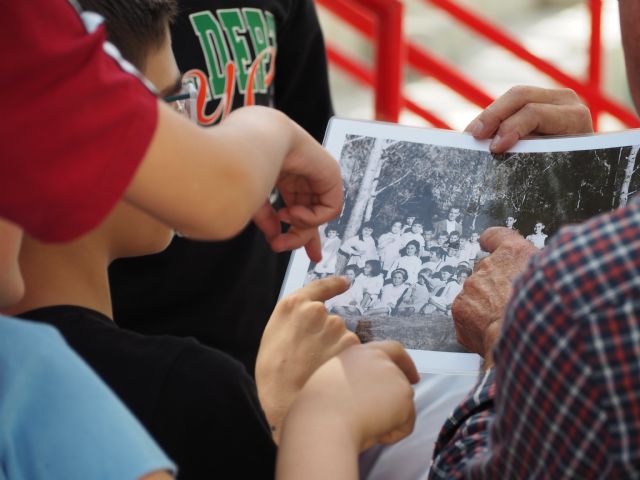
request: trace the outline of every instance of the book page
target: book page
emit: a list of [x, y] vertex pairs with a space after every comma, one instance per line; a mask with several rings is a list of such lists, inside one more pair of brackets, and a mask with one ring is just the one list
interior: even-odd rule
[[317, 278], [338, 274], [349, 276], [353, 284], [348, 291], [326, 303], [327, 309], [343, 317], [348, 328], [356, 332], [362, 341], [395, 339], [407, 348], [421, 373], [477, 374], [481, 358], [466, 351], [457, 341], [450, 307], [476, 264], [486, 253], [481, 251], [477, 238], [491, 226], [504, 226], [516, 230], [539, 249], [544, 249], [549, 240], [562, 226], [578, 222], [622, 205], [640, 186], [636, 157], [640, 144], [640, 131], [634, 130], [619, 133], [570, 137], [550, 137], [520, 141], [512, 151], [499, 155], [490, 154], [488, 141], [477, 141], [467, 134], [443, 130], [399, 126], [394, 124], [333, 118], [323, 144], [340, 163], [345, 189], [345, 204], [340, 217], [321, 228], [323, 260], [317, 264], [310, 262], [303, 249], [293, 252], [282, 290], [282, 296]]

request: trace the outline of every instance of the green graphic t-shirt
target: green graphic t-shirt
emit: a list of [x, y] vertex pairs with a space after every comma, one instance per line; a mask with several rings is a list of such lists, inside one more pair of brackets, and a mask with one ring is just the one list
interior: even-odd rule
[[[173, 49], [180, 69], [194, 78], [200, 89], [199, 122], [206, 125], [217, 125], [233, 109], [253, 104], [275, 107], [288, 115], [320, 141], [332, 112], [328, 83], [325, 50], [313, 0], [179, 0], [180, 13], [172, 28]], [[289, 255], [273, 253], [258, 230], [251, 225], [237, 237], [227, 242], [205, 243], [176, 238], [165, 252], [158, 255], [117, 261], [110, 269], [115, 319], [118, 324], [140, 332], [192, 336], [206, 344], [226, 351], [245, 363], [251, 374], [262, 331], [275, 305]]]

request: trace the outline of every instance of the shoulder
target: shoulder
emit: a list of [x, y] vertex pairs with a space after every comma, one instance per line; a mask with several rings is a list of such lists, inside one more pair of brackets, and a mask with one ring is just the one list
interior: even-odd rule
[[63, 375], [67, 370], [64, 366], [66, 361], [71, 361], [71, 367], [77, 358], [68, 346], [60, 333], [53, 327], [25, 320], [5, 317], [0, 317], [0, 367], [4, 373], [0, 377], [0, 381], [8, 379], [15, 373], [22, 375], [36, 374], [55, 375]]
[[540, 329], [539, 334], [549, 337], [581, 334], [575, 329], [580, 329], [587, 338], [593, 339], [593, 335], [612, 335], [612, 329], [623, 328], [628, 332], [637, 328], [626, 324], [629, 318], [640, 315], [640, 306], [636, 300], [640, 294], [637, 284], [640, 274], [640, 205], [636, 202], [610, 213], [601, 215], [579, 225], [562, 228], [550, 241], [545, 249], [535, 256], [527, 269], [514, 283], [514, 293], [505, 320], [505, 328], [513, 327], [522, 333], [525, 328], [530, 334], [533, 329]]
[[[576, 288], [558, 288], [559, 294], [566, 298], [566, 303], [571, 303], [580, 298], [594, 302], [602, 301], [602, 296], [623, 295], [628, 294], [640, 274], [640, 202], [636, 202], [625, 208], [601, 215], [579, 225], [562, 228], [548, 244], [542, 254], [537, 257], [534, 265], [545, 272], [549, 279], [566, 285], [570, 284]], [[599, 284], [606, 284], [609, 288], [594, 288]]]
[[[62, 338], [53, 328], [24, 321], [4, 318], [0, 319], [0, 422], [3, 434], [0, 440], [0, 450], [13, 450], [17, 454], [9, 456], [3, 466], [19, 478], [106, 478], [137, 478], [153, 470], [172, 468], [171, 464], [140, 424], [86, 364], [67, 346]], [[113, 442], [113, 431], [118, 431], [118, 442]], [[99, 458], [110, 458], [106, 466]], [[59, 432], [64, 432], [63, 437], [55, 434]]]

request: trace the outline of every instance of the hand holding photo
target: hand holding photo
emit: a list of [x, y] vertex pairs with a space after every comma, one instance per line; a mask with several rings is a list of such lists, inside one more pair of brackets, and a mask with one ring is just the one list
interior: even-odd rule
[[470, 135], [441, 130], [406, 127], [386, 123], [332, 119], [325, 140], [325, 147], [339, 160], [344, 186], [345, 203], [340, 218], [321, 228], [323, 260], [313, 264], [302, 250], [296, 251], [292, 257], [282, 293], [286, 293], [312, 280], [334, 274], [348, 276], [351, 284], [348, 290], [325, 303], [329, 312], [342, 316], [348, 328], [356, 332], [363, 342], [389, 339], [398, 341], [409, 350], [421, 372], [465, 372], [478, 370], [479, 357], [468, 352], [458, 341], [451, 313], [452, 305], [477, 264], [487, 254], [481, 250], [479, 238], [486, 229], [496, 226], [505, 227], [525, 238], [538, 252], [563, 225], [575, 223], [626, 204], [628, 197], [640, 187], [640, 178], [636, 174], [636, 158], [640, 145], [640, 131], [571, 137], [551, 137], [521, 141], [510, 151], [500, 155], [489, 153], [489, 141], [477, 141]]

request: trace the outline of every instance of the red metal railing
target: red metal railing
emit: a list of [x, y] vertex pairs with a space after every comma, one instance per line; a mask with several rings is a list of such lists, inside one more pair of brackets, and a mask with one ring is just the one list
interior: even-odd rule
[[[479, 107], [485, 108], [493, 99], [455, 67], [427, 50], [402, 36], [402, 3], [398, 0], [315, 0], [376, 44], [376, 57], [374, 72], [360, 62], [349, 57], [328, 42], [327, 49], [329, 60], [361, 82], [375, 88], [376, 104], [376, 118], [397, 122], [402, 106], [422, 117], [434, 126], [448, 128], [447, 124], [435, 114], [405, 97], [402, 91], [402, 82], [398, 83], [398, 75], [406, 64], [421, 74], [431, 76]], [[601, 113], [609, 113], [628, 126], [640, 127], [640, 121], [632, 111], [603, 94], [601, 88], [601, 22], [602, 0], [590, 0], [591, 18], [591, 39], [589, 49], [589, 65], [587, 81], [581, 81], [567, 74], [529, 51], [507, 33], [480, 16], [450, 0], [422, 0], [446, 12], [472, 31], [507, 50], [564, 86], [574, 89], [590, 106], [596, 127]]]

